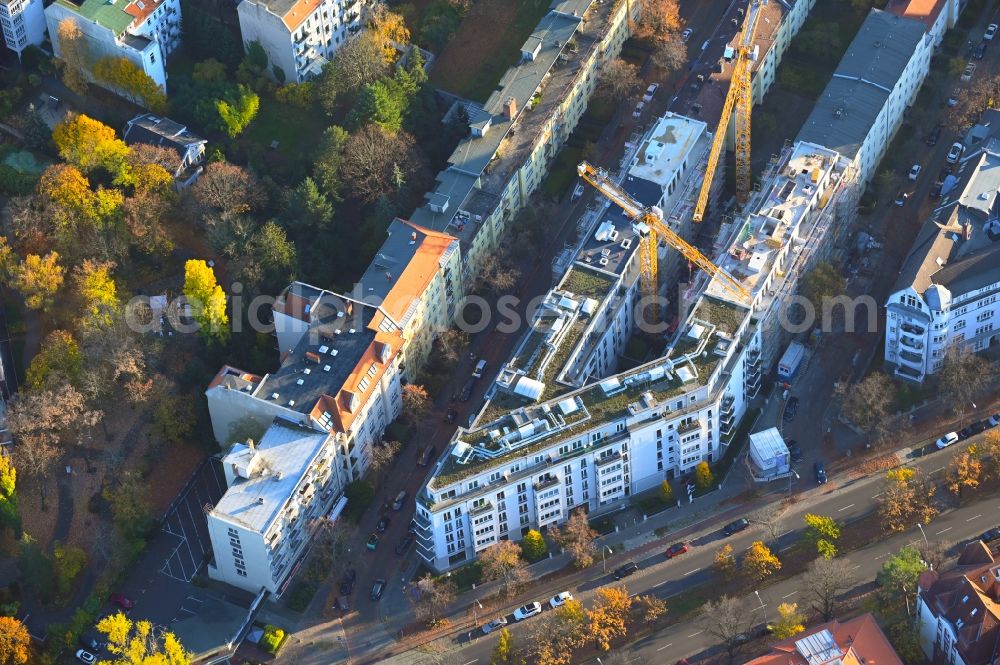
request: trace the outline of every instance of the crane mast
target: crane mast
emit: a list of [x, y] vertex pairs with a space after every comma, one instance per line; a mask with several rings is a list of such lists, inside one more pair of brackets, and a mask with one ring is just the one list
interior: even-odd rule
[[708, 156], [705, 176], [700, 189], [692, 218], [696, 222], [702, 222], [708, 201], [711, 186], [726, 139], [727, 130], [735, 108], [736, 158], [736, 200], [741, 204], [746, 202], [751, 184], [750, 140], [752, 97], [752, 70], [750, 57], [759, 16], [766, 0], [755, 0], [750, 5], [737, 44], [730, 86]]
[[[611, 180], [606, 171], [596, 168], [587, 162], [583, 162], [577, 166], [580, 177], [621, 208], [636, 224], [637, 229], [643, 237], [639, 249], [643, 296], [655, 296], [657, 292], [657, 246], [660, 238], [701, 270], [718, 279], [721, 286], [741, 304], [748, 304], [751, 299], [750, 293], [737, 281], [677, 234], [663, 221], [661, 212], [655, 207], [645, 208]], [[654, 297], [649, 300], [653, 307], [653, 320], [659, 320], [658, 300]]]

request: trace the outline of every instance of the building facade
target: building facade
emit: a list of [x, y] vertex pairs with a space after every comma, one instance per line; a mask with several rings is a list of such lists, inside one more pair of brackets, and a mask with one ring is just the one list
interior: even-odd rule
[[918, 583], [917, 610], [919, 637], [921, 648], [929, 661], [946, 665], [995, 665], [1000, 648], [1000, 559], [993, 554], [988, 546], [977, 539], [966, 545], [955, 566], [943, 572], [928, 570], [921, 574]]
[[73, 20], [82, 32], [91, 59], [95, 61], [104, 57], [127, 58], [144, 71], [157, 85], [166, 90], [166, 58], [180, 45], [181, 27], [181, 15], [180, 0], [81, 0], [77, 2], [70, 0], [57, 0], [44, 11], [49, 34], [56, 57], [61, 57], [58, 30], [59, 23], [67, 19]]
[[460, 239], [464, 279], [470, 279], [479, 273], [484, 257], [498, 252], [500, 240], [514, 216], [523, 208], [544, 177], [582, 115], [595, 86], [600, 66], [616, 57], [629, 33], [628, 9], [637, 18], [641, 3], [614, 3], [595, 0], [554, 0], [545, 16], [522, 47], [521, 61], [506, 71], [496, 90], [482, 107], [469, 104], [471, 135], [461, 141], [448, 160], [448, 167], [437, 175], [435, 189], [426, 195], [426, 203], [413, 212], [409, 220], [425, 228], [446, 232]]
[[870, 181], [903, 121], [904, 113], [913, 102], [929, 70], [935, 42], [923, 22], [874, 8], [866, 18], [800, 132], [798, 139], [827, 147], [851, 159], [861, 183]]
[[973, 352], [982, 351], [1000, 342], [1000, 241], [1000, 209], [997, 192], [1000, 187], [1000, 139], [992, 136], [960, 164], [959, 180], [944, 197], [932, 216], [926, 221], [903, 266], [886, 304], [886, 330], [884, 356], [887, 368], [898, 378], [919, 382], [942, 368], [948, 349], [959, 348]]
[[44, 9], [42, 0], [0, 0], [0, 26], [6, 46], [17, 54], [19, 59], [23, 51], [29, 46], [33, 45], [37, 46], [44, 42], [46, 29]]
[[318, 75], [339, 47], [362, 28], [363, 11], [371, 0], [242, 0], [237, 7], [241, 33], [245, 46], [257, 41], [268, 56], [268, 75], [277, 82], [302, 82]]
[[284, 591], [298, 562], [305, 554], [309, 542], [324, 520], [336, 518], [330, 513], [341, 500], [344, 481], [333, 435], [278, 418], [270, 425], [259, 442], [235, 443], [223, 460], [227, 489], [220, 501], [205, 514], [215, 560], [207, 567], [210, 577], [254, 593], [262, 589], [279, 596]]
[[[752, 294], [751, 302], [738, 302], [714, 280], [696, 279], [694, 304], [662, 357], [621, 373], [600, 377], [598, 370], [615, 368], [615, 364], [589, 365], [591, 372], [579, 372], [573, 356], [595, 358], [581, 351], [580, 340], [603, 338], [591, 325], [603, 306], [629, 294], [628, 287], [586, 264], [586, 255], [610, 269], [629, 264], [628, 257], [600, 251], [582, 255], [558, 287], [550, 293], [511, 362], [500, 372], [493, 395], [470, 429], [460, 429], [418, 495], [416, 516], [418, 552], [428, 566], [440, 571], [460, 566], [500, 539], [519, 540], [528, 529], [544, 528], [567, 520], [570, 510], [585, 507], [591, 515], [617, 509], [630, 495], [657, 487], [663, 480], [685, 479], [699, 462], [719, 460], [760, 387], [765, 366], [764, 318], [777, 316], [772, 295], [798, 279], [794, 264], [831, 236], [829, 218], [841, 191], [847, 160], [820, 146], [798, 142], [752, 200], [746, 218], [728, 228], [717, 261]], [[600, 226], [600, 240], [613, 244], [633, 238], [614, 225]]]

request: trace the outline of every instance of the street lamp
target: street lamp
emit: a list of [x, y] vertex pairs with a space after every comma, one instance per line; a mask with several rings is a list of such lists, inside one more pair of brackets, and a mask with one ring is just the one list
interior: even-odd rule
[[793, 470], [792, 470], [790, 475], [788, 477], [788, 494], [790, 498], [792, 486], [792, 476], [794, 476], [797, 482], [800, 478], [799, 474]]
[[476, 608], [477, 605], [479, 609], [484, 609], [479, 600], [474, 600], [475, 605], [472, 608], [474, 615], [474, 623], [477, 628], [478, 626], [478, 614]]
[[922, 523], [917, 522], [919, 523], [917, 525], [920, 530], [922, 535], [925, 542], [925, 546], [929, 546], [929, 543], [925, 532], [924, 532]]
[[760, 609], [762, 610], [762, 614], [764, 621], [765, 627], [767, 623], [766, 616], [765, 605], [761, 598], [758, 590], [753, 591], [757, 597], [760, 604]]
[[[610, 552], [613, 556], [614, 552], [609, 546], [606, 545], [602, 547], [601, 553], [602, 555], [602, 560], [603, 572], [606, 573], [606, 564], [605, 551]], [[600, 662], [599, 658], [597, 662]]]

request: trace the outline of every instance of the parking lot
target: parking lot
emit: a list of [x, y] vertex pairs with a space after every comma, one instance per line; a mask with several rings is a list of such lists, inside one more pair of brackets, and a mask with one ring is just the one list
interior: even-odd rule
[[214, 459], [209, 459], [196, 473], [188, 487], [180, 494], [164, 518], [161, 535], [157, 540], [164, 540], [169, 551], [164, 557], [160, 572], [167, 577], [183, 582], [189, 582], [211, 555], [211, 549], [205, 514], [206, 507], [214, 506], [225, 491], [225, 482], [220, 463]]

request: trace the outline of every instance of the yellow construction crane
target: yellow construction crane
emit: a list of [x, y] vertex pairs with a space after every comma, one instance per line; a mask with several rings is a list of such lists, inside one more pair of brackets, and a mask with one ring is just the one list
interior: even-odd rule
[[653, 303], [653, 321], [659, 321], [657, 290], [657, 249], [660, 236], [669, 245], [710, 276], [718, 278], [720, 285], [741, 304], [749, 305], [751, 298], [750, 293], [737, 281], [682, 238], [663, 221], [661, 211], [655, 207], [645, 208], [610, 179], [606, 171], [596, 168], [587, 162], [583, 162], [578, 165], [578, 175], [618, 206], [632, 219], [643, 237], [639, 247], [643, 296], [650, 296], [649, 302]]
[[762, 0], [754, 0], [749, 7], [743, 27], [738, 38], [730, 85], [709, 154], [705, 176], [697, 200], [692, 218], [696, 222], [702, 221], [708, 201], [711, 185], [726, 139], [727, 130], [735, 107], [736, 113], [735, 179], [737, 201], [741, 204], [746, 202], [751, 187], [751, 161], [750, 148], [752, 96], [751, 57], [756, 28], [762, 7]]

